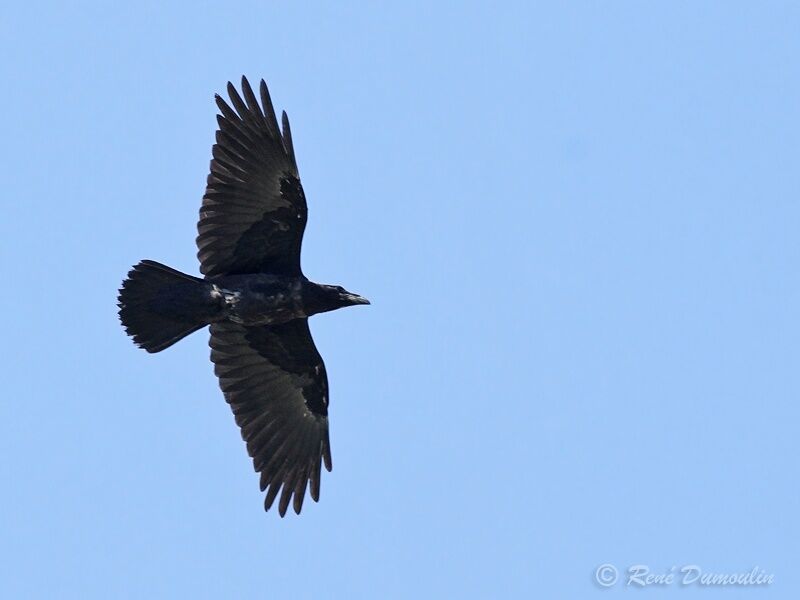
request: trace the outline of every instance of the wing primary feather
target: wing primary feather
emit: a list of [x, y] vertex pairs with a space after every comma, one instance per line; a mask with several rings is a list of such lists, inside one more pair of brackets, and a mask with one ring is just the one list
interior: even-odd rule
[[270, 486], [265, 501], [265, 511], [270, 509], [282, 486], [284, 486], [287, 478], [291, 473], [292, 466], [287, 455], [280, 466], [273, 475], [270, 481]]
[[268, 127], [266, 121], [247, 78], [243, 75], [241, 83], [245, 101], [251, 114], [255, 116], [258, 121], [268, 130]]
[[[245, 143], [250, 147], [258, 147], [254, 132], [247, 127], [244, 122], [239, 116], [225, 101], [221, 96], [216, 95], [216, 102], [221, 114], [217, 119], [220, 130], [224, 131], [231, 135], [235, 135], [239, 138], [244, 138], [239, 141]], [[220, 116], [225, 120], [220, 121]]]
[[[268, 506], [264, 505], [268, 511], [277, 496], [279, 490], [283, 487], [285, 491], [287, 479], [290, 478], [293, 472], [293, 465], [289, 465], [287, 461], [282, 467], [278, 473], [275, 476], [270, 487], [268, 494], [271, 498]], [[279, 503], [279, 513], [281, 517], [285, 516], [285, 507], [281, 513], [280, 506], [283, 502], [283, 494], [281, 494], [281, 500]], [[273, 485], [275, 486], [274, 491], [273, 490]]]
[[[219, 110], [226, 119], [231, 123], [235, 123], [241, 121], [239, 116], [228, 104], [220, 94], [215, 94], [215, 101]], [[219, 127], [222, 127], [221, 123]]]
[[248, 109], [235, 87], [230, 81], [227, 85], [227, 90], [232, 103], [241, 120], [247, 124], [256, 131], [258, 130], [258, 125], [254, 117]]
[[297, 481], [295, 485], [293, 499], [293, 508], [296, 514], [300, 514], [302, 507], [308, 482], [308, 467], [306, 464], [299, 473]]
[[270, 482], [269, 475], [267, 471], [262, 471], [260, 474], [260, 491], [263, 492], [265, 491]]
[[276, 476], [284, 470], [294, 454], [296, 453], [301, 441], [297, 437], [287, 436], [273, 452], [268, 447], [262, 450], [263, 453], [271, 452], [272, 454], [266, 463], [260, 470], [269, 472]]
[[320, 492], [321, 466], [320, 446], [316, 450], [316, 454], [313, 460], [313, 464], [310, 473], [310, 493], [312, 498], [315, 502], [319, 502]]
[[260, 85], [260, 92], [262, 108], [271, 134], [274, 137], [278, 137], [279, 133], [276, 115], [266, 83], [262, 78]]
[[268, 423], [264, 428], [266, 433], [258, 432], [258, 439], [254, 438], [247, 441], [247, 446], [248, 452], [253, 460], [254, 470], [258, 472], [269, 472], [270, 470], [264, 468], [266, 464], [273, 455], [272, 449], [280, 443], [276, 441], [280, 433], [281, 423], [279, 422]]
[[297, 487], [299, 477], [305, 477], [306, 462], [298, 464], [298, 458], [302, 459], [307, 457], [308, 453], [309, 440], [314, 436], [314, 427], [307, 427], [300, 431], [296, 439], [297, 443], [292, 447], [291, 452], [286, 454], [287, 460], [292, 462], [292, 466], [288, 468], [286, 474], [283, 478], [283, 490], [279, 504], [279, 514], [284, 517], [291, 498]]
[[273, 478], [270, 483], [269, 489], [266, 496], [264, 502], [265, 511], [269, 511], [276, 497], [281, 486], [282, 482], [279, 478]]
[[285, 516], [289, 504], [294, 491], [296, 482], [299, 475], [300, 474], [297, 467], [291, 469], [284, 480], [283, 489], [279, 504], [279, 513], [281, 517]]
[[282, 439], [276, 439], [270, 440], [271, 443], [266, 445], [260, 449], [258, 458], [254, 460], [254, 466], [256, 470], [263, 471], [274, 474], [279, 471], [284, 461], [291, 453], [294, 449], [291, 443], [295, 441], [291, 436], [287, 436]]
[[322, 454], [324, 461], [325, 466], [327, 471], [330, 472], [332, 471], [332, 460], [329, 439], [328, 433], [326, 432], [322, 441]]
[[282, 137], [284, 148], [289, 158], [296, 174], [298, 170], [294, 153], [291, 130], [287, 113], [283, 110], [282, 115], [282, 126], [283, 132]]

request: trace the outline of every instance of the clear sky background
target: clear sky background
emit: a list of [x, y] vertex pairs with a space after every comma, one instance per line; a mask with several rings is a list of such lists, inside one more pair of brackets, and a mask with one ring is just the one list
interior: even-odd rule
[[[621, 582], [606, 591], [592, 581], [598, 565], [648, 565], [655, 574], [692, 563], [721, 574], [760, 568], [776, 577], [768, 589], [648, 589], [653, 596], [796, 598], [800, 588], [800, 503], [799, 474], [800, 309], [800, 8], [793, 2], [305, 3], [131, 3], [127, 6], [15, 2], [0, 15], [3, 216], [0, 222], [3, 393], [0, 408], [0, 596], [48, 598], [586, 598], [631, 595]], [[321, 503], [306, 502], [302, 516], [264, 513], [256, 476], [213, 373], [204, 331], [153, 357], [134, 347], [116, 320], [116, 291], [128, 268], [148, 257], [196, 275], [195, 225], [215, 130], [213, 94], [242, 75], [269, 82], [276, 108], [288, 110], [310, 213], [302, 263], [308, 277], [366, 294], [374, 304], [314, 317], [310, 326], [330, 372], [333, 472], [323, 477]]]

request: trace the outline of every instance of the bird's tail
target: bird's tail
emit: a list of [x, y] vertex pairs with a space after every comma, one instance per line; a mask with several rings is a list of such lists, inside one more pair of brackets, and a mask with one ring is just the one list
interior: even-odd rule
[[120, 319], [126, 331], [137, 345], [151, 353], [156, 353], [172, 345], [184, 337], [210, 323], [221, 308], [211, 295], [211, 285], [203, 280], [186, 274], [154, 261], [143, 260], [130, 271], [119, 292], [118, 302]]

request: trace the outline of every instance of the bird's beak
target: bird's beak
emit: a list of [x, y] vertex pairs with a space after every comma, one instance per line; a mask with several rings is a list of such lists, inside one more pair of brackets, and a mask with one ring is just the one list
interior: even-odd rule
[[363, 297], [353, 293], [349, 293], [344, 297], [347, 301], [354, 305], [369, 305], [370, 301]]

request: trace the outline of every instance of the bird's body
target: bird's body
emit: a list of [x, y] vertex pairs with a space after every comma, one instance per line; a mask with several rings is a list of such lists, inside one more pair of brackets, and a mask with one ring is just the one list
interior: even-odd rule
[[[216, 277], [203, 280], [204, 288], [210, 310], [214, 315], [209, 322], [215, 322], [227, 320], [247, 326], [274, 325], [324, 312], [352, 304], [366, 304], [366, 300], [354, 294], [349, 294], [349, 298], [341, 298], [341, 287], [316, 284], [304, 278], [256, 273]], [[180, 283], [178, 294], [182, 294], [184, 288]]]
[[279, 324], [298, 318], [310, 316], [304, 301], [304, 287], [310, 283], [298, 278], [289, 278], [265, 274], [220, 276], [212, 280], [211, 298], [221, 301], [222, 313], [225, 318], [237, 323], [250, 326]]
[[159, 352], [200, 328], [210, 326], [211, 359], [227, 402], [231, 405], [256, 470], [261, 474], [261, 490], [268, 490], [264, 506], [268, 510], [280, 492], [279, 513], [283, 516], [292, 498], [295, 511], [300, 512], [307, 485], [315, 501], [319, 496], [321, 463], [332, 469], [328, 433], [328, 383], [325, 367], [308, 330], [308, 316], [369, 301], [338, 286], [316, 284], [305, 278], [300, 267], [300, 250], [307, 217], [306, 200], [299, 178], [287, 115], [283, 113], [281, 133], [264, 80], [260, 85], [261, 107], [245, 77], [242, 81], [243, 100], [230, 82], [228, 90], [234, 109], [217, 95], [219, 128], [198, 225], [198, 256], [204, 278], [193, 277], [152, 260], [141, 261], [130, 272], [119, 293], [120, 318], [127, 332], [147, 352]]

